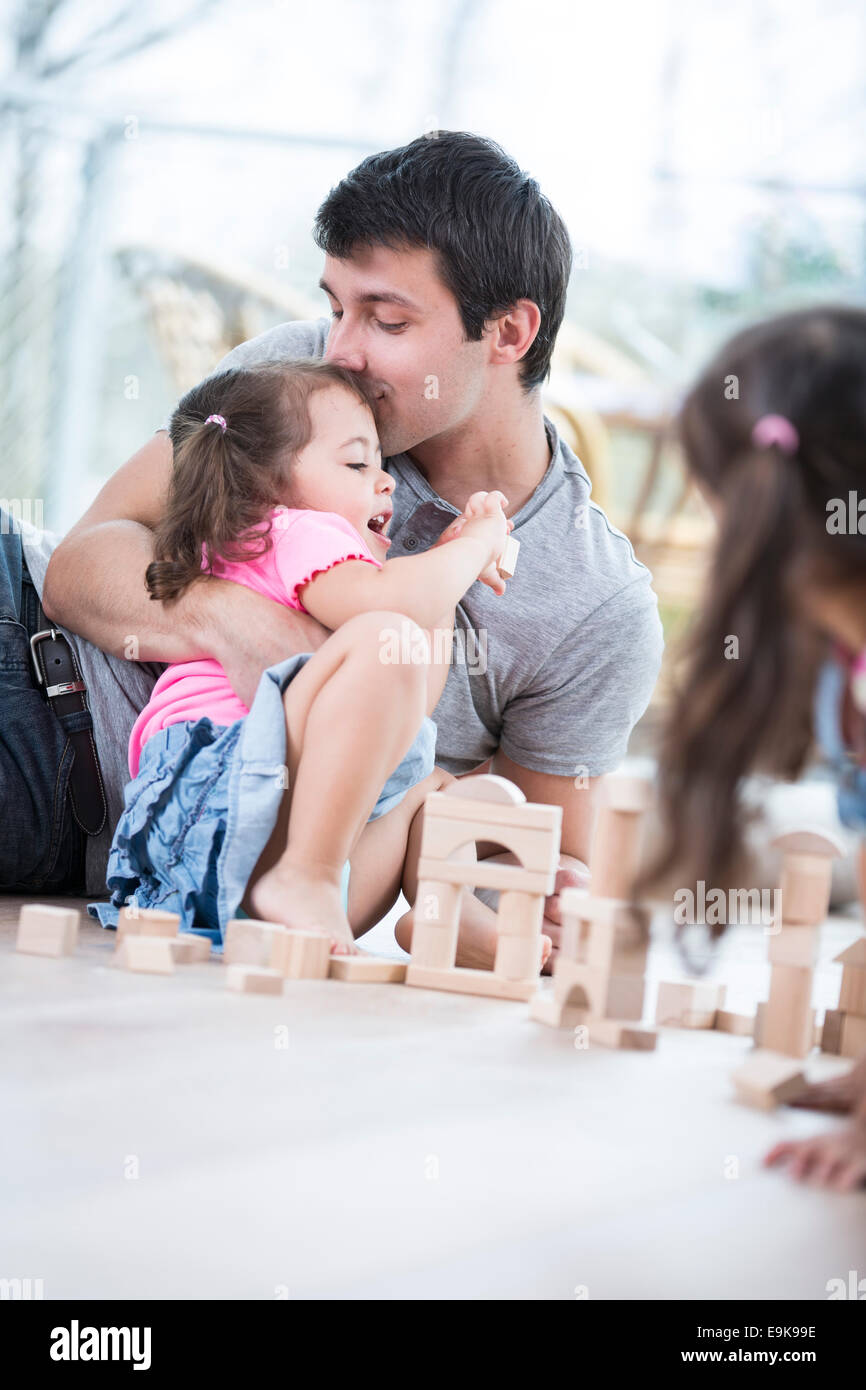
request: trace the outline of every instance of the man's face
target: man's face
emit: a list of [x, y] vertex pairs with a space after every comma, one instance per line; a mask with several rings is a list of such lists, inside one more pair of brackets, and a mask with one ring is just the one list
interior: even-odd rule
[[374, 410], [384, 458], [392, 457], [437, 436], [459, 428], [475, 411], [483, 395], [487, 370], [487, 341], [467, 342], [456, 300], [438, 275], [434, 253], [425, 249], [358, 248], [347, 260], [327, 257], [320, 285], [327, 293], [333, 317], [325, 357], [358, 373], [377, 395]]

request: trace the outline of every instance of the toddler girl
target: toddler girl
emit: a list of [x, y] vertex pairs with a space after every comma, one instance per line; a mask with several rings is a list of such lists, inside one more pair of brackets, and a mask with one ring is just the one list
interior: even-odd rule
[[[184, 396], [172, 418], [173, 472], [165, 517], [158, 528], [146, 583], [152, 597], [169, 605], [193, 583], [208, 583], [208, 574], [246, 584], [319, 620], [332, 634], [317, 652], [297, 654], [263, 672], [251, 709], [239, 701], [218, 661], [173, 663], [161, 676], [133, 729], [129, 746], [130, 782], [110, 853], [107, 879], [112, 901], [89, 908], [104, 925], [114, 925], [124, 902], [179, 912], [182, 930], [198, 930], [220, 945], [228, 921], [240, 913], [330, 935], [335, 951], [354, 952], [354, 938], [382, 919], [402, 889], [413, 902], [423, 800], [455, 779], [434, 765], [436, 727], [430, 718], [447, 676], [456, 603], [477, 578], [502, 596], [506, 587], [495, 566], [509, 531], [502, 493], [478, 493], [430, 551], [385, 564], [394, 480], [383, 468], [369, 396], [352, 372], [327, 362], [304, 361], [218, 374]], [[466, 895], [457, 963], [490, 966], [495, 939], [494, 914], [474, 896]]]

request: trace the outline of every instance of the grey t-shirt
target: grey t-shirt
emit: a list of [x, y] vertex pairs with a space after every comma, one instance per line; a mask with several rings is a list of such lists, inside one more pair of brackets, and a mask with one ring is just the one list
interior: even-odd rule
[[[501, 599], [477, 581], [458, 604], [451, 666], [444, 691], [432, 717], [438, 725], [436, 763], [457, 776], [474, 769], [500, 747], [516, 764], [547, 774], [596, 776], [614, 769], [624, 756], [631, 729], [646, 709], [659, 672], [664, 641], [649, 570], [635, 558], [630, 542], [590, 499], [591, 485], [584, 468], [549, 420], [544, 420], [552, 457], [545, 476], [512, 521], [520, 549], [516, 571]], [[431, 545], [459, 512], [436, 493], [406, 454], [384, 461], [395, 482], [389, 558], [417, 554]], [[274, 327], [230, 351], [213, 371], [324, 354], [331, 321], [325, 318], [312, 322], [290, 322]]]

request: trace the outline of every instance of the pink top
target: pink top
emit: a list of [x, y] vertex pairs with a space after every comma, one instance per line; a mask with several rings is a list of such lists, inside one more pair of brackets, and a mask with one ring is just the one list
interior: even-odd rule
[[[350, 522], [337, 513], [279, 507], [270, 512], [272, 525], [270, 549], [258, 559], [232, 563], [216, 557], [210, 571], [216, 576], [238, 582], [298, 611], [307, 612], [296, 591], [318, 574], [348, 559], [364, 560], [379, 568], [383, 568]], [[128, 750], [130, 775], [137, 775], [142, 746], [149, 738], [172, 723], [208, 716], [217, 724], [228, 726], [249, 713], [248, 707], [236, 696], [220, 663], [212, 658], [171, 664], [157, 680], [150, 699], [132, 729]]]

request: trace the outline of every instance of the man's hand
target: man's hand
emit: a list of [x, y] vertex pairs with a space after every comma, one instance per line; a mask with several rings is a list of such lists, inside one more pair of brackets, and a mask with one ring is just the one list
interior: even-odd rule
[[559, 954], [563, 929], [560, 901], [560, 893], [565, 888], [572, 887], [582, 889], [588, 888], [590, 883], [590, 874], [588, 868], [578, 860], [568, 855], [562, 855], [560, 859], [560, 866], [556, 873], [554, 893], [545, 898], [544, 915], [541, 931], [552, 939], [552, 950], [542, 970], [542, 974], [551, 974], [555, 961]]
[[203, 645], [223, 667], [233, 689], [243, 703], [251, 706], [263, 671], [294, 654], [316, 651], [327, 639], [331, 633], [311, 616], [279, 603], [243, 585], [227, 580], [210, 578], [197, 582], [192, 591], [199, 590], [197, 608]]

